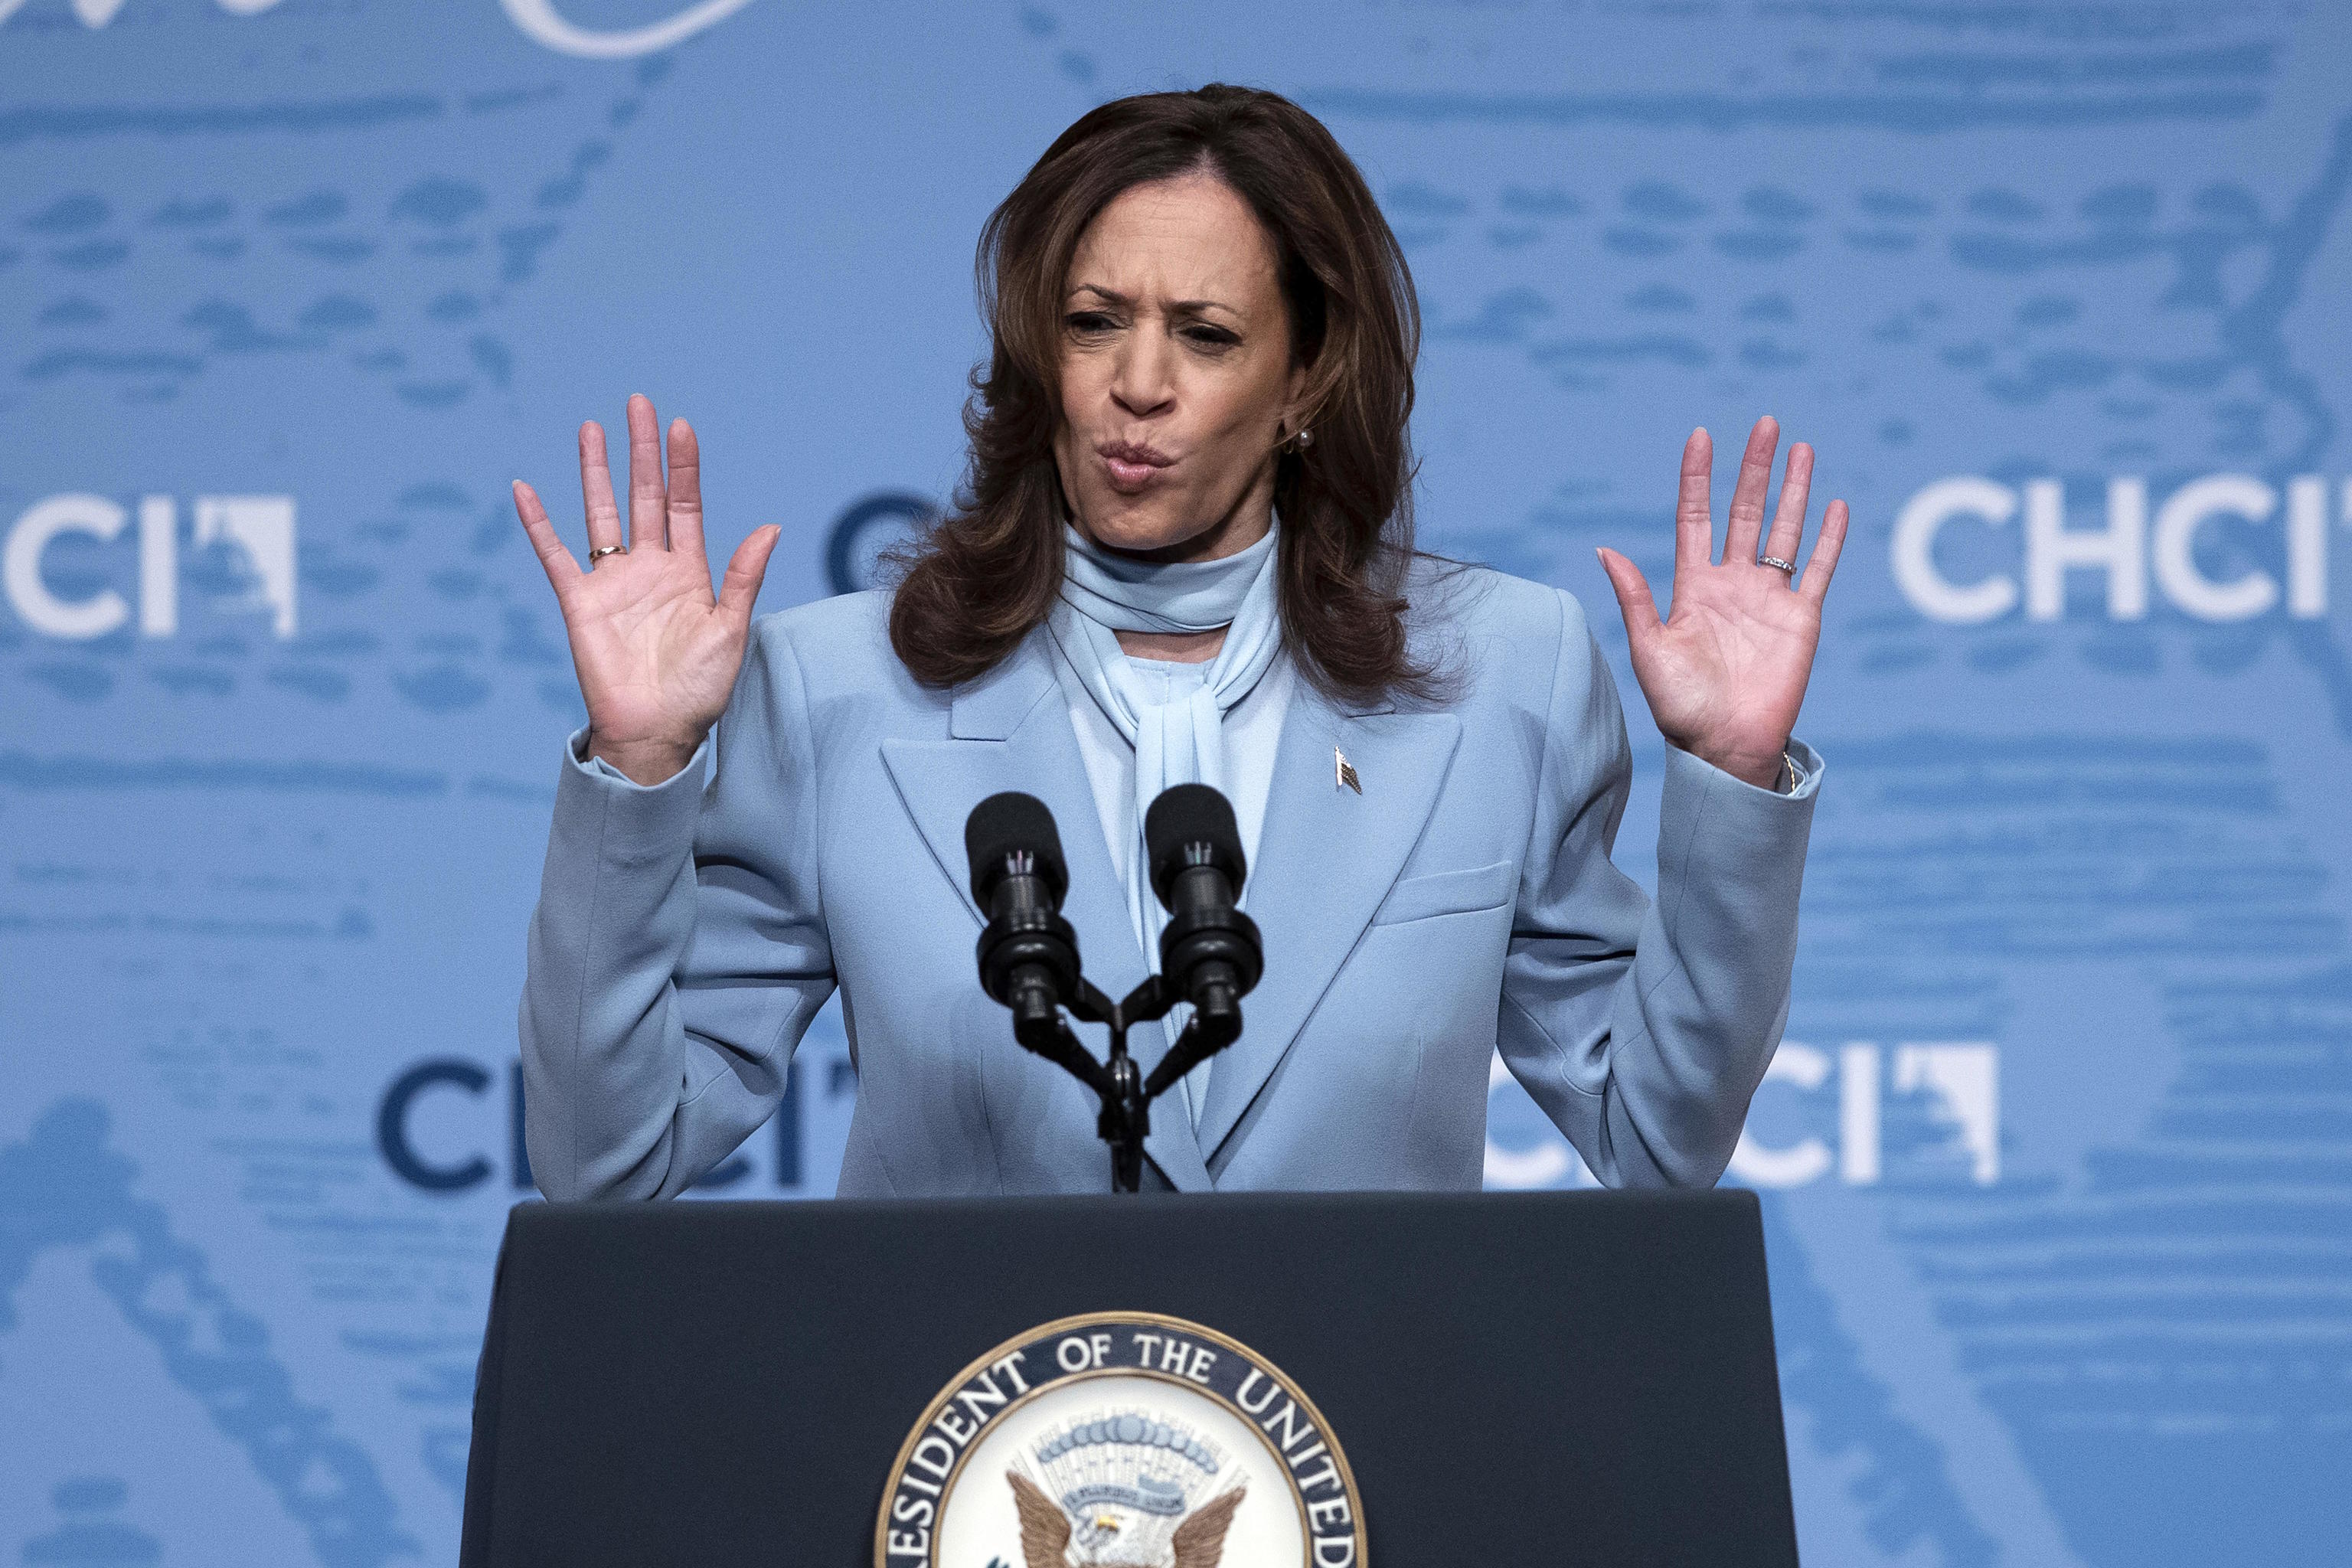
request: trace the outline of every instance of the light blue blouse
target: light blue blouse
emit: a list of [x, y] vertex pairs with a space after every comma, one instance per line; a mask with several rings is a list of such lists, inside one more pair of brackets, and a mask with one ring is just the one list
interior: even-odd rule
[[[1222, 728], [1227, 778], [1212, 782], [1234, 805], [1245, 860], [1255, 866], [1285, 716], [1296, 674], [1286, 652], [1283, 652], [1247, 696], [1225, 714]], [[1103, 712], [1070, 663], [1057, 652], [1052, 662], [1067, 707], [1100, 824], [1119, 885], [1133, 888], [1130, 858], [1140, 833], [1135, 819], [1135, 749]], [[1213, 661], [1191, 663], [1130, 658], [1129, 662], [1156, 701], [1171, 701], [1203, 684]], [[1213, 1057], [1183, 1079], [1188, 1110], [1196, 1125], [1215, 1064]], [[1129, 899], [1129, 915], [1153, 972], [1159, 965], [1144, 915]], [[1245, 882], [1240, 901], [1246, 909], [1248, 889]]]

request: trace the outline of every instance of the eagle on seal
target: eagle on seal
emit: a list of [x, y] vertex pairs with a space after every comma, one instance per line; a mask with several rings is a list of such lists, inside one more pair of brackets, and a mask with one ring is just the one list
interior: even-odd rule
[[[1198, 1506], [1175, 1530], [1171, 1540], [1171, 1558], [1166, 1562], [1137, 1563], [1090, 1554], [1079, 1568], [1219, 1568], [1229, 1527], [1247, 1489], [1235, 1486]], [[1017, 1470], [1008, 1470], [1007, 1478], [1015, 1497], [1025, 1568], [1074, 1568], [1069, 1554], [1075, 1531], [1070, 1516], [1035, 1484]]]

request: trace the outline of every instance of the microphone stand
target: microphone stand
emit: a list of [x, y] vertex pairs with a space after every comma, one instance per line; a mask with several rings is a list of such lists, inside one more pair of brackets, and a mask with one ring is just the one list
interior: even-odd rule
[[1127, 1048], [1127, 1033], [1134, 1024], [1158, 1021], [1183, 998], [1154, 973], [1117, 1003], [1082, 976], [1066, 1005], [1068, 1015], [1109, 1027], [1108, 1061], [1098, 1061], [1077, 1038], [1058, 1009], [1014, 1007], [1014, 1033], [1018, 1044], [1061, 1066], [1096, 1093], [1101, 1104], [1097, 1128], [1111, 1154], [1114, 1192], [1139, 1193], [1150, 1103], [1202, 1061], [1237, 1038], [1243, 1026], [1237, 995], [1221, 986], [1198, 1007], [1165, 1057], [1147, 1079]]

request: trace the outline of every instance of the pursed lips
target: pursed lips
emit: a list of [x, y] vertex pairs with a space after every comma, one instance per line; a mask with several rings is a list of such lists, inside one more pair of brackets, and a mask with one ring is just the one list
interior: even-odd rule
[[1124, 493], [1135, 493], [1149, 486], [1162, 471], [1175, 462], [1175, 458], [1143, 444], [1120, 442], [1097, 447], [1097, 452], [1105, 463], [1114, 488]]

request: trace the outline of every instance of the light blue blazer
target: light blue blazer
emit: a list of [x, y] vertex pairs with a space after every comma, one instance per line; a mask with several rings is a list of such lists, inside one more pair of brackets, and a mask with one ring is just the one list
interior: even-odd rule
[[[1177, 1094], [1154, 1106], [1146, 1179], [1182, 1189], [1476, 1188], [1482, 1176], [1490, 1062], [1496, 1052], [1609, 1184], [1711, 1184], [1723, 1172], [1786, 1018], [1818, 758], [1792, 745], [1805, 775], [1793, 795], [1754, 788], [1675, 748], [1666, 750], [1656, 903], [1609, 859], [1632, 775], [1621, 703], [1574, 598], [1479, 568], [1440, 575], [1424, 563], [1410, 585], [1413, 644], [1452, 668], [1455, 690], [1441, 706], [1341, 707], [1298, 680], [1284, 723], [1247, 900], [1266, 950], [1240, 1040], [1217, 1058], [1197, 1130]], [[794, 1046], [837, 986], [858, 1085], [839, 1190], [859, 1197], [1108, 1191], [1093, 1095], [1012, 1040], [1007, 1012], [980, 990], [962, 829], [973, 805], [1003, 789], [1039, 795], [1058, 821], [1071, 879], [1066, 905], [1090, 979], [1116, 997], [1146, 976], [1043, 629], [987, 676], [950, 692], [918, 685], [889, 648], [882, 593], [817, 601], [758, 621], [731, 703], [704, 751], [678, 777], [649, 788], [566, 748], [520, 1018], [530, 1169], [551, 1199], [671, 1196], [688, 1188], [776, 1111]], [[1166, 1042], [1144, 1027], [1130, 1039], [1148, 1073]], [[1354, 764], [1361, 795], [1337, 782], [1334, 750]]]

